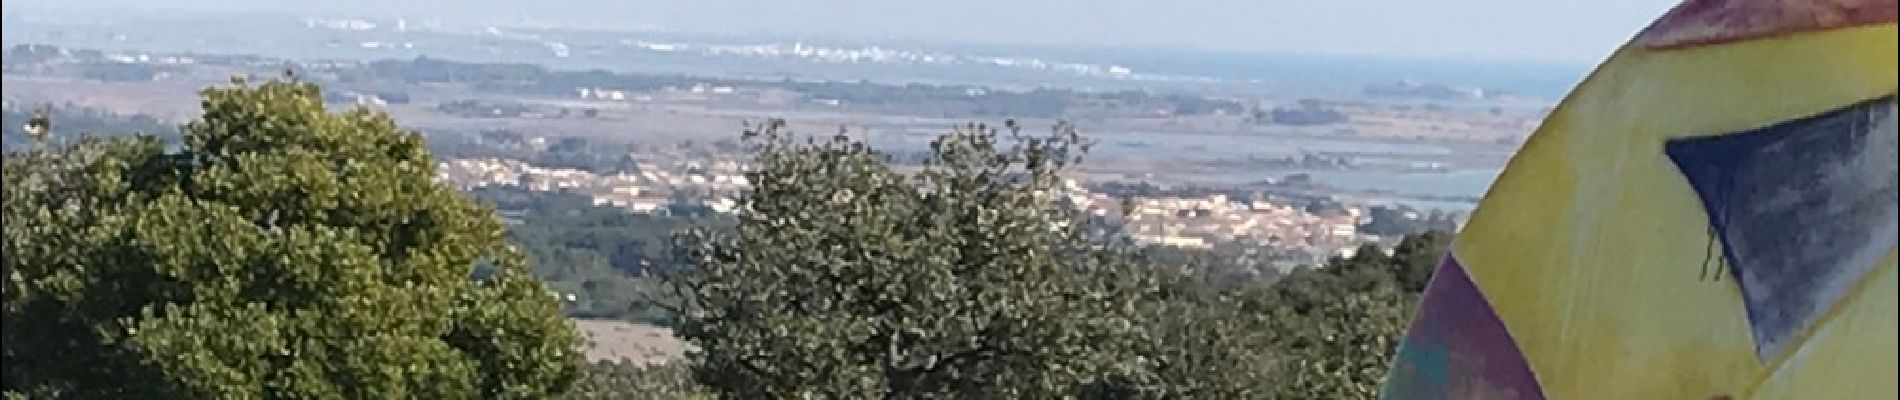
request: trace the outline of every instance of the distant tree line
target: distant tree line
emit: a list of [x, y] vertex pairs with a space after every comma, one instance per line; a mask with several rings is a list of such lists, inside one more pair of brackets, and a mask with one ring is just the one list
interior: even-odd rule
[[[69, 49], [47, 44], [18, 44], [6, 51], [4, 61], [0, 63], [9, 71], [24, 67], [42, 64], [53, 61], [69, 61], [80, 64], [123, 63], [109, 58], [106, 51], [95, 49]], [[285, 64], [280, 60], [251, 55], [186, 54], [198, 65], [233, 66], [244, 67], [271, 64]]]
[[1405, 206], [1390, 207], [1386, 206], [1374, 206], [1369, 208], [1365, 217], [1366, 223], [1360, 225], [1359, 229], [1365, 233], [1384, 236], [1397, 236], [1426, 231], [1453, 231], [1457, 229], [1457, 214], [1438, 210], [1424, 211]]
[[1347, 122], [1349, 118], [1346, 114], [1319, 100], [1304, 99], [1291, 106], [1281, 106], [1269, 110], [1253, 109], [1251, 117], [1254, 123], [1266, 125], [1312, 126], [1338, 124]]
[[575, 295], [575, 300], [564, 300], [563, 308], [568, 314], [579, 318], [620, 319], [665, 326], [671, 325], [671, 315], [654, 303], [656, 298], [668, 294], [659, 288], [656, 276], [678, 266], [673, 260], [670, 243], [673, 232], [697, 226], [720, 227], [730, 223], [718, 216], [686, 217], [630, 213], [623, 209], [594, 205], [588, 195], [490, 187], [471, 191], [473, 197], [496, 208], [509, 223], [507, 240], [521, 250], [535, 274], [556, 292]]
[[[77, 138], [83, 136], [108, 136], [138, 134], [145, 134], [154, 136], [164, 143], [177, 144], [180, 138], [177, 126], [165, 123], [151, 116], [142, 114], [130, 115], [117, 114], [101, 109], [67, 103], [47, 108], [47, 116], [53, 123], [54, 138]], [[30, 143], [23, 131], [24, 124], [33, 116], [35, 105], [20, 103], [10, 105], [0, 112], [0, 139], [8, 152], [25, 149]]]
[[619, 73], [603, 70], [572, 71], [552, 70], [536, 65], [512, 63], [469, 63], [422, 57], [410, 60], [380, 60], [357, 67], [328, 70], [342, 86], [387, 89], [391, 87], [424, 83], [462, 83], [486, 92], [542, 96], [573, 96], [579, 88], [606, 88], [636, 92], [657, 92], [667, 88], [683, 89], [698, 85], [777, 88], [802, 94], [813, 100], [833, 100], [862, 109], [893, 112], [931, 110], [930, 114], [1042, 118], [1059, 117], [1076, 110], [1115, 110], [1131, 113], [1173, 115], [1241, 114], [1246, 108], [1236, 101], [1177, 94], [1151, 94], [1143, 91], [1089, 92], [1051, 88], [1039, 88], [1026, 91], [993, 90], [967, 85], [884, 84], [865, 81], [853, 82], [757, 81], [670, 75]]
[[[600, 174], [638, 171], [638, 160], [633, 154], [637, 148], [628, 143], [615, 141], [574, 137], [547, 138], [545, 143], [539, 146], [531, 144], [531, 140], [520, 132], [503, 128], [484, 130], [472, 136], [452, 135], [442, 135], [431, 143], [431, 147], [444, 158], [498, 158], [519, 160], [538, 167], [575, 169]], [[709, 156], [714, 153], [703, 148], [698, 152], [689, 154]]]

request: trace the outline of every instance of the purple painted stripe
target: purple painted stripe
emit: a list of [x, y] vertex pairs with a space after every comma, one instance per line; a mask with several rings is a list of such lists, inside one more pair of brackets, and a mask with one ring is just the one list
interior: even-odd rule
[[1414, 321], [1400, 347], [1382, 394], [1385, 399], [1544, 399], [1544, 395], [1530, 367], [1498, 316], [1454, 255], [1447, 255], [1428, 286]]

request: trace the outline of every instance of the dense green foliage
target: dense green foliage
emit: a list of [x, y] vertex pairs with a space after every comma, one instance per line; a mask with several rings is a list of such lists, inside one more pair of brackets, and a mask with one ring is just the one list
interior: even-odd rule
[[1018, 138], [1017, 147], [999, 147], [996, 133], [974, 126], [932, 143], [938, 155], [921, 173], [900, 174], [864, 144], [842, 136], [820, 143], [799, 144], [774, 124], [747, 132], [747, 142], [760, 148], [736, 229], [730, 234], [701, 230], [685, 237], [682, 249], [695, 268], [674, 277], [683, 302], [677, 332], [700, 350], [692, 355], [696, 378], [723, 395], [738, 398], [865, 397], [1046, 398], [1062, 396], [1109, 376], [1135, 374], [1146, 363], [1132, 350], [1145, 339], [1136, 306], [1149, 288], [1133, 259], [1093, 246], [1078, 212], [1055, 202], [1062, 167], [1074, 161], [1074, 132], [1045, 138]]
[[615, 362], [597, 362], [589, 366], [588, 377], [568, 398], [577, 399], [618, 400], [657, 400], [710, 399], [716, 397], [692, 380], [690, 366], [679, 362], [665, 364], [647, 365], [629, 361]]
[[[435, 164], [420, 138], [376, 111], [329, 113], [312, 84], [273, 82], [205, 90], [203, 118], [185, 126], [177, 150], [152, 137], [89, 138], [6, 155], [4, 171], [4, 272], [0, 388], [10, 398], [1018, 398], [1373, 398], [1412, 307], [1450, 239], [1443, 232], [1409, 236], [1388, 252], [1376, 246], [1280, 276], [1267, 249], [1237, 245], [1202, 251], [1131, 247], [1103, 224], [1060, 201], [1061, 176], [1086, 150], [1079, 135], [1064, 126], [1048, 137], [968, 125], [938, 139], [913, 172], [849, 136], [808, 142], [772, 123], [746, 132], [754, 166], [738, 217], [665, 218], [594, 206], [584, 195], [484, 189], [473, 194], [503, 215], [433, 181]], [[580, 363], [578, 338], [562, 313], [575, 316], [626, 319], [673, 326], [696, 350], [673, 364]]]
[[1353, 257], [1332, 259], [1321, 268], [1300, 268], [1273, 282], [1243, 279], [1200, 256], [1178, 261], [1154, 260], [1152, 248], [1143, 253], [1158, 274], [1159, 294], [1144, 303], [1148, 310], [1147, 326], [1154, 340], [1145, 351], [1157, 362], [1151, 386], [1112, 389], [1123, 398], [1222, 398], [1357, 399], [1374, 398], [1399, 336], [1403, 331], [1418, 293], [1409, 287], [1421, 287], [1449, 242], [1449, 234], [1431, 232], [1408, 237], [1388, 255], [1376, 246], [1366, 246]]
[[1409, 237], [1389, 255], [1375, 245], [1316, 269], [1299, 269], [1271, 285], [1267, 279], [1245, 279], [1204, 255], [1138, 252], [1089, 234], [1085, 217], [1053, 198], [1061, 172], [1082, 151], [1078, 138], [1067, 129], [1052, 137], [1003, 136], [982, 126], [966, 127], [937, 140], [923, 172], [896, 173], [883, 155], [850, 138], [800, 143], [770, 125], [747, 133], [757, 152], [756, 189], [741, 202], [745, 210], [732, 232], [696, 231], [681, 243], [694, 268], [670, 277], [680, 296], [679, 334], [700, 349], [689, 360], [696, 382], [730, 398], [1372, 398], [1416, 298], [1448, 239], [1437, 233]]
[[[434, 162], [417, 134], [399, 129], [385, 114], [360, 109], [334, 114], [323, 109], [315, 85], [276, 81], [253, 87], [242, 83], [203, 91], [204, 117], [183, 127], [183, 148], [169, 152], [154, 138], [97, 138], [5, 156], [3, 338], [4, 392], [36, 398], [546, 398], [566, 392], [581, 375], [576, 336], [547, 292], [503, 241], [502, 225], [487, 209], [434, 180]], [[482, 280], [469, 279], [477, 263], [489, 266]]]
[[564, 305], [569, 315], [581, 318], [620, 319], [659, 325], [671, 325], [671, 314], [657, 304], [671, 301], [655, 279], [656, 274], [674, 267], [669, 243], [673, 232], [690, 227], [728, 228], [729, 220], [721, 217], [689, 218], [659, 215], [629, 213], [622, 209], [594, 205], [586, 195], [561, 192], [538, 192], [509, 188], [481, 188], [473, 191], [474, 197], [495, 206], [513, 225], [508, 228], [508, 240], [525, 254], [536, 275], [557, 292], [575, 295], [575, 300]]
[[1281, 398], [1373, 398], [1390, 362], [1393, 351], [1408, 322], [1417, 298], [1449, 243], [1449, 235], [1438, 231], [1408, 237], [1392, 249], [1391, 255], [1372, 245], [1362, 247], [1352, 258], [1334, 258], [1323, 269], [1299, 269], [1265, 290], [1269, 294], [1256, 301], [1269, 308], [1274, 332], [1281, 333], [1276, 352], [1290, 370], [1279, 380]]
[[[1143, 264], [1158, 266], [1155, 296], [1140, 304], [1150, 340], [1129, 350], [1157, 360], [1145, 379], [1109, 379], [1072, 394], [1084, 398], [1203, 398], [1372, 399], [1418, 293], [1449, 241], [1449, 234], [1430, 232], [1408, 237], [1388, 254], [1370, 246], [1351, 258], [1334, 258], [1322, 268], [1301, 268], [1275, 283], [1252, 279], [1237, 279], [1235, 274], [1204, 262], [1205, 254], [1174, 252], [1157, 261], [1155, 248], [1142, 250]], [[670, 399], [710, 397], [711, 389], [692, 378], [690, 362], [647, 367], [625, 362], [594, 364], [589, 379], [576, 398], [609, 399], [629, 398]]]

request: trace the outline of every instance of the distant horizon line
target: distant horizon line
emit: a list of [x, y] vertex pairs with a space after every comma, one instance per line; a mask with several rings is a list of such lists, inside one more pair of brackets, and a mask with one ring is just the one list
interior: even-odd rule
[[[65, 13], [86, 9], [119, 13], [130, 13], [129, 17], [140, 19], [165, 19], [140, 11], [167, 11], [195, 13], [200, 16], [273, 15], [289, 18], [311, 17], [392, 20], [437, 20], [460, 26], [608, 33], [651, 34], [751, 39], [834, 42], [879, 46], [896, 45], [962, 47], [984, 47], [1004, 49], [1071, 51], [1125, 51], [1199, 53], [1212, 55], [1301, 57], [1341, 59], [1366, 59], [1390, 62], [1417, 62], [1460, 65], [1481, 65], [1590, 70], [1610, 54], [1590, 60], [1472, 54], [1401, 54], [1351, 51], [1325, 51], [1282, 49], [1236, 49], [1182, 44], [1177, 46], [1130, 44], [1053, 43], [1030, 41], [1009, 41], [975, 40], [937, 37], [879, 40], [835, 34], [796, 33], [768, 31], [722, 32], [661, 27], [612, 27], [581, 23], [539, 26], [521, 21], [480, 21], [487, 18], [469, 18], [455, 19], [403, 13], [387, 14], [348, 14], [333, 12], [315, 13], [281, 10], [196, 10], [149, 6], [107, 7], [88, 4], [74, 4], [56, 12], [41, 5], [28, 5], [24, 7], [36, 13]], [[21, 17], [18, 7], [5, 15], [8, 19]]]

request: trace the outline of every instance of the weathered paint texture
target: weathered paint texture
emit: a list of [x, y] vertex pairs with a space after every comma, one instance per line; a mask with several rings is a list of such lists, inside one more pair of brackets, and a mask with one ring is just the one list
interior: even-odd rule
[[1896, 0], [1690, 0], [1677, 7], [1608, 58], [1545, 118], [1488, 192], [1430, 285], [1382, 393], [1390, 399], [1847, 399], [1900, 397], [1900, 326], [1900, 273], [1896, 273], [1896, 242], [1900, 242], [1900, 135], [1895, 126], [1900, 47], [1895, 27]]

